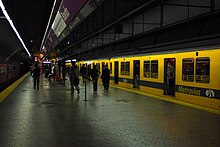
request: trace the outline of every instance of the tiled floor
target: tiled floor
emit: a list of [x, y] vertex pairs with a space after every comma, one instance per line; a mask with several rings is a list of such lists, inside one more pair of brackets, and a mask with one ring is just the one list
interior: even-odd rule
[[33, 87], [32, 77], [27, 77], [0, 105], [0, 146], [7, 147], [15, 146], [40, 147], [66, 147], [70, 146], [77, 147], [204, 147], [220, 147], [220, 116], [218, 115], [171, 103], [111, 87], [108, 93], [104, 91], [102, 85], [99, 85], [98, 93], [94, 93], [92, 89], [92, 83], [88, 83], [87, 90], [87, 97], [88, 101], [84, 101], [85, 95], [85, 89], [83, 83], [80, 83], [80, 94], [70, 95], [70, 88], [68, 79], [65, 87], [53, 81], [49, 82], [47, 79], [41, 78], [40, 89], [35, 91]]

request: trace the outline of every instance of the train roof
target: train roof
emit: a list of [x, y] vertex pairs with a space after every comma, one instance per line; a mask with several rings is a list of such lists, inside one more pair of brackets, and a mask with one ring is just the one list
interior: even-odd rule
[[208, 47], [193, 48], [181, 49], [177, 49], [162, 51], [148, 52], [136, 54], [127, 54], [121, 55], [123, 54], [114, 55], [108, 58], [99, 58], [87, 60], [80, 60], [83, 61], [88, 61], [103, 60], [107, 60], [120, 58], [124, 58], [124, 57], [128, 58], [142, 56], [149, 56], [165, 54], [170, 54], [186, 52], [195, 52], [205, 50], [211, 50], [220, 49], [219, 47], [215, 46], [206, 46]]

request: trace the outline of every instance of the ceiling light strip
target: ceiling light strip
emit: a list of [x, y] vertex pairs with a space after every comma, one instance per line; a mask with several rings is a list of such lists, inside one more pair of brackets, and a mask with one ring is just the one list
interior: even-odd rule
[[0, 6], [2, 10], [3, 13], [10, 24], [16, 34], [18, 38], [22, 44], [27, 53], [28, 53], [29, 57], [31, 57], [31, 55], [25, 45], [19, 34], [16, 29], [14, 25], [7, 12], [3, 4], [2, 0], [0, 0]]
[[45, 39], [46, 35], [48, 31], [49, 26], [51, 21], [53, 12], [56, 4], [57, 0], [54, 1], [54, 2], [50, 16], [47, 26], [47, 27], [45, 31], [43, 39], [41, 45], [40, 50], [44, 49], [43, 48], [43, 46]]

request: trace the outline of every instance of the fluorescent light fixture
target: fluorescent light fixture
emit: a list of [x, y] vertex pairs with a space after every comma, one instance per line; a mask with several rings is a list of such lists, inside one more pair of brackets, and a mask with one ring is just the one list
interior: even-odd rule
[[53, 12], [56, 4], [57, 0], [54, 1], [54, 2], [50, 16], [47, 26], [46, 30], [45, 31], [43, 39], [41, 43], [41, 49], [42, 49], [45, 39], [47, 33], [49, 28], [49, 25], [51, 21]]
[[64, 62], [69, 63], [71, 62], [71, 60], [67, 60]]
[[71, 61], [75, 61], [76, 62], [78, 60], [74, 59], [70, 60], [72, 59], [68, 60], [65, 60], [66, 63], [70, 63]]
[[43, 61], [44, 64], [50, 64], [52, 62], [47, 61]]
[[3, 13], [10, 24], [16, 34], [18, 38], [22, 44], [27, 53], [28, 53], [29, 57], [31, 57], [31, 56], [23, 41], [21, 38], [14, 25], [7, 12], [3, 4], [2, 0], [0, 0], [0, 6], [2, 10]]

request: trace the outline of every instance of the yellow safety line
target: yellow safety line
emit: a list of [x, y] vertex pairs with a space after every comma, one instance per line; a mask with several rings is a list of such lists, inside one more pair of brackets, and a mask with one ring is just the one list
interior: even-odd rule
[[24, 79], [26, 77], [30, 74], [28, 73], [26, 74], [16, 81], [11, 85], [4, 90], [0, 93], [0, 103], [15, 89]]
[[115, 85], [111, 85], [111, 86], [125, 90], [136, 93], [147, 96], [162, 100], [170, 102], [181, 105], [197, 109], [204, 111], [210, 112], [213, 113], [220, 115], [220, 110], [213, 109], [202, 106], [197, 105], [185, 102], [178, 100], [173, 99], [172, 97], [164, 96], [164, 97], [151, 94], [143, 92], [136, 90], [131, 89], [122, 87]]

